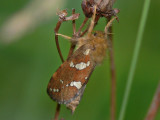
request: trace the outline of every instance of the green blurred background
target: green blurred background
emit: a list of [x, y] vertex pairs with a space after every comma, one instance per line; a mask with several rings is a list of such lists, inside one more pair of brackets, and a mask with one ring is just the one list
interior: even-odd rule
[[[49, 120], [54, 117], [56, 102], [53, 102], [46, 93], [46, 88], [51, 76], [61, 64], [61, 61], [56, 48], [54, 37], [54, 28], [58, 19], [56, 15], [56, 11], [54, 10], [51, 17], [49, 19], [42, 22], [35, 27], [28, 30], [28, 32], [11, 43], [4, 43], [1, 37], [0, 50], [0, 120]], [[160, 17], [160, 1], [156, 0], [151, 2], [149, 13], [145, 29], [137, 66], [132, 87], [125, 117], [125, 120], [143, 120], [145, 116], [157, 86], [160, 79], [160, 23], [159, 25]], [[119, 8], [121, 12], [118, 14], [120, 22], [114, 22], [114, 45], [115, 59], [117, 78], [117, 113], [116, 117], [118, 118], [123, 97], [130, 64], [131, 63], [136, 36], [144, 0], [141, 1], [137, 0], [117, 0], [114, 7]], [[77, 108], [74, 115], [69, 112], [63, 104], [59, 115], [67, 120], [107, 120], [110, 118], [110, 84], [109, 61], [108, 56], [103, 64], [95, 69], [90, 79], [80, 104]], [[0, 27], [15, 13], [22, 10], [28, 4], [28, 0], [16, 0], [12, 1], [6, 0], [0, 2]], [[76, 21], [78, 27], [84, 18], [81, 8], [81, 0], [67, 0], [64, 5], [59, 4], [55, 7], [65, 9], [66, 7], [71, 15], [71, 8], [76, 8], [76, 11], [81, 14], [80, 19]], [[60, 33], [72, 36], [72, 29], [71, 22], [65, 22], [60, 29]], [[60, 38], [60, 43], [64, 57], [66, 58], [70, 44], [67, 40]], [[104, 19], [100, 19], [98, 26], [94, 29], [99, 30], [103, 30], [106, 23]], [[156, 120], [160, 120], [160, 112], [157, 113]]]

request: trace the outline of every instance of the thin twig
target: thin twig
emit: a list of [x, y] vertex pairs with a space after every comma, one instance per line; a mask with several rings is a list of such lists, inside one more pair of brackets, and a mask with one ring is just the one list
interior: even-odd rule
[[[75, 20], [72, 21], [73, 31], [73, 36], [76, 32], [76, 27]], [[75, 14], [75, 9], [72, 9], [72, 15]]]
[[[58, 52], [62, 62], [63, 64], [64, 61], [60, 48], [58, 40], [58, 35], [55, 34], [55, 40]], [[58, 120], [59, 115], [60, 111], [60, 109], [61, 105], [57, 103], [57, 105], [55, 115], [54, 120]], [[55, 33], [58, 33], [60, 27], [62, 22], [60, 21], [58, 21], [58, 22], [55, 29]]]
[[85, 18], [78, 31], [77, 34], [79, 34], [84, 26], [88, 20], [88, 18], [86, 16]]
[[[80, 27], [77, 33], [76, 31], [76, 27], [75, 20], [72, 21], [73, 29], [73, 37], [80, 37], [78, 36], [82, 37], [80, 34], [82, 29], [85, 25], [87, 23], [88, 19], [86, 16]], [[69, 58], [71, 55], [72, 55], [75, 48], [75, 46], [72, 42], [71, 45], [68, 55]], [[75, 9], [73, 9], [72, 12], [73, 15], [75, 13]], [[88, 30], [89, 29], [86, 29], [86, 33]], [[84, 35], [84, 34], [83, 33], [83, 35]]]
[[155, 117], [157, 112], [160, 105], [160, 81], [156, 91], [153, 99], [147, 114], [145, 120], [154, 120]]
[[68, 21], [72, 20], [73, 22], [73, 29], [75, 33], [75, 24], [74, 20], [78, 19], [80, 14], [79, 13], [75, 14], [75, 10], [73, 9], [72, 15], [68, 17], [66, 17], [68, 13], [67, 14], [67, 10], [58, 11], [57, 13], [59, 17], [58, 24], [57, 22], [56, 27], [54, 31], [55, 31], [55, 39], [58, 52], [62, 62], [64, 62], [63, 56], [62, 55], [61, 50], [59, 45], [58, 36], [57, 34], [62, 23], [62, 22], [67, 21]]
[[[110, 66], [111, 80], [111, 111], [110, 109], [111, 113], [111, 120], [115, 120], [116, 108], [116, 74], [115, 65], [114, 58], [113, 43], [113, 34], [108, 34], [110, 43], [109, 44], [109, 50], [110, 62]], [[109, 29], [109, 33], [112, 33], [112, 26], [110, 26]], [[106, 18], [108, 19], [109, 22], [111, 19], [111, 17]]]
[[58, 120], [59, 115], [60, 111], [60, 109], [61, 105], [57, 103], [56, 112], [55, 113], [54, 120]]
[[56, 44], [59, 55], [62, 62], [64, 62], [64, 61], [60, 48], [58, 40], [58, 35], [56, 35], [56, 32], [57, 34], [61, 25], [62, 21], [58, 21], [58, 22], [55, 29], [55, 39]]
[[[72, 42], [71, 45], [68, 55], [67, 59], [68, 58], [72, 55], [75, 48], [75, 46]], [[75, 20], [72, 21], [73, 33], [73, 38], [76, 33], [76, 27]], [[72, 14], [76, 13], [75, 12], [75, 9], [72, 9]]]
[[[86, 29], [81, 33], [80, 37], [83, 37], [88, 30], [88, 29], [90, 25], [88, 25]], [[96, 26], [100, 18], [100, 16], [96, 16], [95, 21], [94, 28]]]

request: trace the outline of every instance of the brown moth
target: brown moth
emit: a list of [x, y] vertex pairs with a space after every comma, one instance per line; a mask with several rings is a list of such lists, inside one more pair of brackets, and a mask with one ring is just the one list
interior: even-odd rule
[[85, 88], [90, 76], [94, 69], [95, 69], [96, 65], [101, 64], [106, 54], [107, 46], [107, 40], [108, 28], [116, 17], [115, 17], [106, 25], [105, 30], [104, 32], [100, 31], [97, 31], [92, 34], [93, 26], [94, 28], [94, 23], [96, 12], [96, 8], [95, 6], [94, 12], [93, 19], [92, 17], [91, 23], [86, 36], [78, 38], [73, 38], [60, 34], [56, 34], [70, 40], [73, 43], [77, 45], [77, 49], [73, 54], [73, 55], [68, 58], [58, 69], [53, 75], [51, 78], [47, 88], [47, 91], [50, 97], [54, 100], [60, 104], [66, 104], [66, 106], [74, 112], [81, 99], [82, 96]]

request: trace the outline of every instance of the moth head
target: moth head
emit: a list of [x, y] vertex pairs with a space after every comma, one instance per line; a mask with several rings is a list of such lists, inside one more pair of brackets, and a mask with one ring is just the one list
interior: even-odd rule
[[96, 31], [94, 32], [93, 33], [94, 38], [95, 37], [104, 38], [105, 33], [101, 31]]

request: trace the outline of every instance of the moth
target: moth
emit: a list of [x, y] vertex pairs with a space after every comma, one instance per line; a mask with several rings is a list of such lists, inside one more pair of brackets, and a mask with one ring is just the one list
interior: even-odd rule
[[100, 31], [96, 31], [92, 33], [94, 26], [94, 22], [96, 14], [96, 7], [95, 7], [93, 16], [89, 27], [88, 32], [84, 37], [76, 38], [69, 37], [65, 35], [60, 34], [56, 34], [70, 40], [70, 42], [76, 44], [77, 48], [75, 52], [61, 65], [53, 75], [51, 78], [47, 88], [47, 92], [48, 94], [51, 98], [52, 99], [60, 104], [64, 104], [70, 109], [74, 112], [81, 99], [82, 96], [89, 79], [93, 71], [98, 64], [101, 64], [106, 55], [107, 45], [108, 29], [111, 24], [116, 17], [115, 17], [110, 21], [108, 23], [105, 28], [104, 32]]

